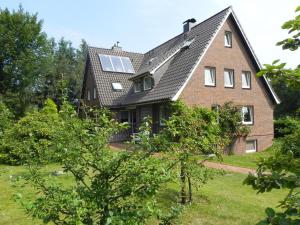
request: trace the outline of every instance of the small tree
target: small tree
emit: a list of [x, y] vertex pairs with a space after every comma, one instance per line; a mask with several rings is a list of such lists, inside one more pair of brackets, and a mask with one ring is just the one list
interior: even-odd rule
[[4, 131], [10, 127], [13, 123], [13, 114], [11, 112], [1, 100], [0, 101], [0, 119], [1, 117], [0, 124], [0, 140], [3, 135], [4, 135]]
[[[219, 158], [222, 147], [220, 133], [221, 132], [217, 123], [216, 114], [208, 109], [198, 107], [190, 108], [185, 105], [181, 102], [176, 102], [171, 105], [172, 116], [165, 122], [165, 128], [155, 137], [160, 139], [159, 146], [162, 150], [171, 152], [173, 157], [175, 157], [174, 165], [178, 165], [180, 173], [181, 193], [181, 203], [184, 204], [188, 201], [192, 202], [192, 179], [198, 180], [197, 182], [202, 184], [212, 177], [213, 172], [205, 167], [193, 156], [212, 153], [215, 153]], [[186, 188], [187, 183], [188, 185], [188, 195]]]
[[[44, 145], [44, 138], [38, 135], [42, 132], [35, 125], [48, 110], [44, 109], [40, 112], [36, 112], [34, 121], [30, 114], [23, 119], [28, 122], [27, 126], [37, 128], [36, 132], [31, 135], [24, 136], [25, 143], [34, 143], [30, 149], [41, 154], [23, 154], [29, 169], [28, 181], [32, 184], [40, 194], [31, 203], [24, 203], [27, 209], [28, 214], [42, 219], [44, 223], [65, 224], [145, 224], [146, 219], [160, 212], [155, 200], [156, 194], [162, 184], [168, 180], [169, 176], [165, 169], [163, 160], [151, 156], [148, 151], [134, 150], [136, 151], [113, 152], [107, 147], [108, 140], [112, 134], [124, 128], [124, 124], [118, 124], [111, 116], [108, 110], [85, 110], [86, 118], [79, 118], [77, 114], [69, 104], [64, 104], [58, 114], [58, 122], [50, 143]], [[52, 161], [49, 155], [54, 154], [55, 161], [62, 166], [64, 173], [68, 174], [75, 181], [70, 185], [62, 185], [54, 176], [47, 176], [42, 172], [45, 164]]]

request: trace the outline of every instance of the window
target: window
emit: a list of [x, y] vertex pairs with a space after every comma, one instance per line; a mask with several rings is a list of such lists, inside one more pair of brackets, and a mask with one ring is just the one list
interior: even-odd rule
[[121, 111], [120, 114], [120, 122], [122, 123], [126, 123], [124, 122], [130, 123], [130, 116], [129, 111]]
[[97, 94], [96, 89], [94, 86], [93, 93], [93, 99], [96, 99], [97, 98]]
[[91, 99], [91, 94], [89, 88], [87, 91], [87, 98], [89, 102]]
[[215, 68], [211, 67], [206, 67], [205, 70], [205, 85], [208, 86], [215, 86], [216, 84], [216, 73]]
[[217, 123], [219, 123], [219, 118], [220, 120], [219, 115], [220, 105], [216, 104], [214, 104], [214, 106], [213, 104], [211, 108], [213, 112], [214, 110], [217, 114]]
[[135, 81], [134, 84], [134, 92], [137, 93], [142, 91], [142, 83], [140, 79], [139, 81]]
[[142, 80], [144, 80], [144, 90], [148, 90], [152, 88], [152, 81], [151, 77], [146, 77]]
[[243, 71], [242, 74], [242, 88], [246, 89], [250, 89], [251, 87], [251, 73], [248, 71]]
[[245, 124], [253, 124], [253, 107], [249, 106], [245, 106], [241, 108], [242, 112], [242, 123]]
[[234, 86], [234, 71], [230, 69], [225, 69], [224, 72], [224, 87], [229, 87], [233, 88]]
[[112, 82], [112, 87], [114, 91], [122, 91], [123, 89], [122, 84], [118, 82], [114, 82], [113, 84]]
[[246, 143], [246, 153], [250, 153], [258, 151], [257, 150], [257, 141], [255, 140], [247, 140]]
[[165, 124], [165, 120], [166, 120], [168, 119], [168, 115], [166, 106], [164, 105], [160, 105], [159, 110], [159, 122], [160, 126], [164, 126]]
[[225, 47], [232, 47], [232, 33], [228, 31], [226, 31], [224, 37], [224, 38], [225, 44], [224, 42]]
[[103, 71], [117, 72], [130, 73], [134, 73], [134, 69], [132, 65], [131, 60], [127, 57], [116, 56], [99, 54], [99, 56], [101, 64]]

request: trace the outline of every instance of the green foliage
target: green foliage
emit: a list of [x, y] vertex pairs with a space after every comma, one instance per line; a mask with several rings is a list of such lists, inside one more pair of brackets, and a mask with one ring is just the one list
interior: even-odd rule
[[6, 97], [9, 97], [7, 103], [13, 105], [17, 113], [21, 114], [23, 113], [32, 94], [31, 91], [33, 89], [35, 80], [42, 71], [46, 56], [49, 49], [47, 43], [46, 35], [42, 31], [42, 21], [39, 21], [36, 14], [32, 15], [26, 12], [20, 7], [18, 11], [14, 11], [10, 12], [8, 9], [0, 10], [0, 50], [0, 94], [6, 95], [4, 99], [6, 102]]
[[0, 101], [0, 119], [1, 117], [0, 124], [0, 140], [3, 135], [5, 130], [9, 128], [13, 123], [13, 115], [10, 111], [2, 101]]
[[[282, 29], [284, 29], [288, 30], [288, 33], [293, 35], [292, 36], [281, 41], [277, 43], [277, 45], [281, 45], [283, 49], [288, 49], [293, 51], [298, 49], [300, 45], [300, 14], [293, 19], [286, 22], [282, 25]], [[296, 13], [300, 11], [300, 6], [298, 6], [295, 11]]]
[[[35, 110], [33, 112], [29, 113], [8, 129], [6, 131], [3, 136], [2, 144], [0, 146], [0, 162], [2, 163], [14, 165], [21, 164], [25, 162], [27, 158], [33, 158], [37, 159], [41, 155], [47, 155], [48, 159], [46, 162], [54, 160], [55, 154], [55, 150], [53, 146], [55, 141], [56, 128], [58, 124], [58, 115], [56, 106], [52, 100], [47, 100], [43, 109], [39, 111]], [[44, 154], [47, 149], [52, 149], [52, 151], [48, 150], [48, 154]], [[39, 162], [44, 164], [44, 159]]]
[[240, 107], [236, 106], [231, 102], [225, 102], [224, 105], [219, 108], [218, 112], [219, 124], [221, 132], [221, 136], [224, 137], [222, 142], [224, 146], [228, 146], [229, 144], [229, 152], [227, 153], [232, 153], [232, 149], [231, 145], [235, 142], [237, 138], [242, 137], [246, 137], [250, 132], [250, 127], [248, 126], [244, 126], [241, 122], [241, 111]]
[[292, 133], [286, 136], [283, 141], [282, 149], [281, 149], [283, 154], [289, 154], [289, 152], [292, 152], [294, 157], [296, 158], [300, 158], [300, 127], [297, 127], [299, 128]]
[[[179, 101], [171, 104], [170, 108], [172, 113], [171, 117], [165, 122], [165, 127], [157, 136], [155, 142], [162, 151], [168, 151], [173, 159], [173, 166], [180, 173], [181, 191], [181, 203], [185, 204], [187, 201], [186, 184], [189, 188], [188, 197], [188, 201], [192, 203], [192, 186], [200, 185], [205, 183], [214, 176], [214, 172], [204, 167], [194, 156], [204, 154], [215, 153], [218, 157], [222, 148], [222, 139], [220, 136], [221, 132], [217, 120], [216, 114], [210, 110], [205, 108], [197, 107], [190, 108]], [[192, 180], [196, 180], [193, 184]]]
[[275, 120], [274, 125], [275, 134], [274, 134], [276, 138], [283, 137], [290, 134], [295, 133], [296, 129], [300, 129], [300, 120], [296, 117], [290, 117], [289, 116]]
[[[48, 100], [42, 110], [32, 112], [20, 120], [8, 133], [8, 147], [6, 160], [12, 156], [11, 162], [16, 163], [20, 160], [28, 165], [29, 174], [26, 178], [40, 194], [31, 202], [20, 200], [26, 208], [28, 214], [34, 217], [42, 219], [44, 223], [67, 224], [145, 224], [146, 219], [154, 215], [162, 215], [156, 203], [156, 195], [162, 184], [170, 179], [169, 173], [165, 168], [165, 161], [151, 156], [146, 149], [133, 151], [113, 152], [107, 147], [108, 141], [112, 134], [124, 129], [127, 125], [117, 123], [112, 117], [111, 113], [105, 109], [97, 109], [81, 108], [85, 117], [80, 118], [70, 104], [64, 103], [58, 113], [54, 101]], [[74, 183], [70, 185], [62, 185], [55, 176], [46, 174], [42, 171], [46, 164], [54, 161], [63, 167], [63, 172], [71, 176]], [[13, 136], [15, 144], [11, 144]], [[171, 221], [172, 217], [164, 221]]]

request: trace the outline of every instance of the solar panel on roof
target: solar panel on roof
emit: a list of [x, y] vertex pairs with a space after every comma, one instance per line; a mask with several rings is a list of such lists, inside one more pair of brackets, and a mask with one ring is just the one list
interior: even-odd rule
[[103, 71], [117, 72], [128, 73], [134, 73], [134, 69], [132, 65], [131, 60], [127, 57], [115, 56], [111, 55], [107, 55], [99, 54], [99, 56], [101, 64]]

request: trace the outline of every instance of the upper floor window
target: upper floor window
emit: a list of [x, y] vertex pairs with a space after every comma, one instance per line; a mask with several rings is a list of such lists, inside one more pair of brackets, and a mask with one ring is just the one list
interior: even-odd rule
[[251, 72], [247, 71], [243, 71], [242, 74], [242, 88], [246, 89], [250, 89], [251, 87]]
[[232, 47], [232, 33], [230, 31], [226, 31], [224, 37], [224, 38], [225, 44], [224, 42], [225, 47]]
[[230, 88], [234, 87], [234, 71], [231, 69], [225, 69], [224, 72], [224, 86], [227, 87], [232, 87]]
[[87, 100], [90, 101], [91, 99], [91, 94], [89, 88], [87, 91]]
[[205, 85], [208, 86], [216, 86], [216, 69], [213, 67], [206, 67], [205, 70], [205, 75], [204, 73], [205, 81]]
[[123, 89], [122, 84], [118, 82], [113, 82], [112, 85], [113, 90], [116, 91], [122, 91]]
[[97, 94], [96, 89], [94, 86], [93, 93], [93, 99], [96, 99], [97, 98]]
[[152, 81], [151, 77], [144, 77], [143, 81], [144, 79], [144, 90], [148, 90], [152, 88]]
[[135, 81], [134, 84], [134, 92], [137, 93], [142, 91], [142, 84], [141, 80], [137, 80], [139, 81]]
[[253, 107], [251, 106], [244, 106], [241, 108], [242, 118], [242, 123], [245, 124], [253, 124]]

